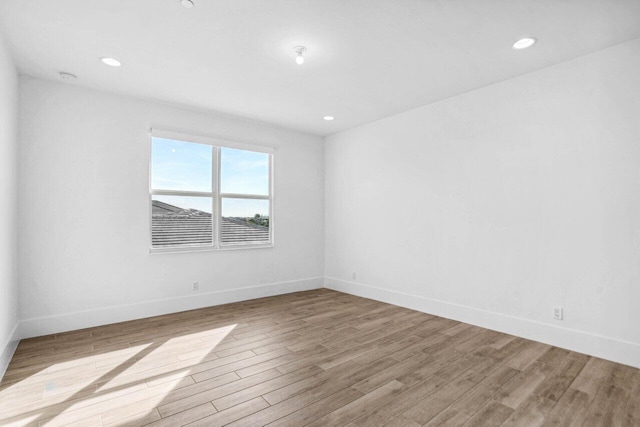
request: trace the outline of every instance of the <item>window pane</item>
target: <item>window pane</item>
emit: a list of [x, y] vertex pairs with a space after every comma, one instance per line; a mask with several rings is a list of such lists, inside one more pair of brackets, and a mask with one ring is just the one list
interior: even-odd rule
[[153, 137], [152, 142], [152, 171], [151, 176], [152, 188], [158, 190], [178, 190], [212, 192], [212, 162], [213, 150], [211, 146], [203, 144], [159, 138]]
[[221, 193], [249, 194], [254, 195], [269, 195], [269, 154], [257, 152], [221, 147]]
[[152, 247], [178, 247], [212, 245], [212, 198], [208, 197], [164, 196], [153, 196], [152, 201]]
[[224, 198], [222, 200], [221, 243], [226, 244], [259, 243], [269, 243], [269, 200], [238, 199]]

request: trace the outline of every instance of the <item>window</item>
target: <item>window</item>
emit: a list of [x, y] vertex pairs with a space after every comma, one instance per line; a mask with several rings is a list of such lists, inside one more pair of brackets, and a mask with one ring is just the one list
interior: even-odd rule
[[271, 246], [273, 242], [272, 169], [273, 159], [273, 149], [153, 130], [151, 141], [150, 193], [151, 215], [151, 251], [163, 251]]

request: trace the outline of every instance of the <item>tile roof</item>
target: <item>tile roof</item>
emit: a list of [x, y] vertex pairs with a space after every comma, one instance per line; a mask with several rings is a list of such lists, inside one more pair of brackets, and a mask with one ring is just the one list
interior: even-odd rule
[[[163, 247], [212, 245], [212, 217], [210, 213], [194, 209], [185, 209], [162, 202], [153, 199], [152, 206], [152, 244], [153, 248]], [[221, 223], [221, 240], [223, 244], [262, 243], [269, 243], [269, 228], [249, 223], [244, 218], [228, 217], [223, 217]]]

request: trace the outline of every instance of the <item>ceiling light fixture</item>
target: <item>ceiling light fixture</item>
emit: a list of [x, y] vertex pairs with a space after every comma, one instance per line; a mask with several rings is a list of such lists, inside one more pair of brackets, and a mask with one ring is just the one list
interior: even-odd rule
[[59, 76], [63, 79], [68, 80], [73, 80], [77, 79], [77, 76], [71, 73], [65, 72], [59, 72]]
[[332, 121], [336, 118], [333, 116], [325, 116], [322, 118], [326, 121]]
[[298, 65], [302, 65], [304, 62], [304, 60], [303, 53], [307, 50], [306, 47], [302, 46], [297, 46], [293, 48], [295, 49], [294, 50], [297, 54], [295, 60]]
[[531, 37], [525, 37], [515, 42], [512, 47], [515, 50], [522, 50], [530, 47], [534, 45], [537, 41], [535, 38]]
[[181, 5], [186, 8], [190, 8], [189, 9], [194, 7], [194, 4], [192, 0], [180, 0]]
[[101, 59], [101, 63], [102, 62], [106, 65], [114, 67], [119, 67], [122, 65], [120, 61], [114, 58], [106, 57], [102, 57]]

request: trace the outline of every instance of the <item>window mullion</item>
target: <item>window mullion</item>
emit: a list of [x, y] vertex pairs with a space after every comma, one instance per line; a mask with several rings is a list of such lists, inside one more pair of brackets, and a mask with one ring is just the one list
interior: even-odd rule
[[212, 198], [212, 201], [214, 205], [213, 210], [214, 214], [213, 217], [214, 245], [218, 249], [220, 246], [222, 221], [221, 220], [221, 208], [220, 185], [220, 147], [214, 146], [214, 152], [212, 170], [212, 189], [215, 194]]

